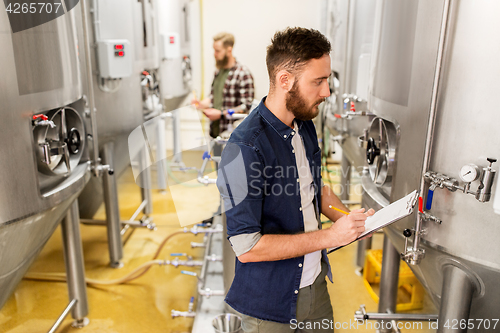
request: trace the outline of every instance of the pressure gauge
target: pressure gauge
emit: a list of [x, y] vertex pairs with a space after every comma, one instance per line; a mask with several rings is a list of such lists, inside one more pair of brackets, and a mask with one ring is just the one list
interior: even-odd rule
[[469, 183], [474, 181], [479, 178], [480, 172], [479, 167], [473, 164], [469, 164], [463, 166], [460, 171], [460, 177], [464, 182]]

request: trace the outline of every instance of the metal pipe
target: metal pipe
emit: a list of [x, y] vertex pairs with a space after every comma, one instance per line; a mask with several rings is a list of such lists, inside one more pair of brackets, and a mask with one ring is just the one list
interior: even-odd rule
[[341, 165], [341, 193], [340, 200], [345, 201], [349, 200], [350, 196], [350, 183], [352, 174], [351, 169], [352, 166], [345, 154], [343, 152], [342, 156]]
[[[344, 60], [345, 58], [344, 67], [344, 73], [342, 80], [341, 85], [343, 85], [343, 90], [342, 94], [346, 93], [348, 89], [347, 84], [349, 79], [347, 75], [349, 63], [348, 59], [349, 53], [349, 36], [351, 24], [350, 20], [351, 12], [350, 14], [351, 6], [351, 0], [347, 0], [347, 11], [346, 26], [345, 39]], [[343, 100], [341, 97], [338, 102], [339, 104], [339, 110], [343, 110]], [[342, 130], [345, 131], [345, 126], [343, 123]]]
[[[128, 222], [134, 222], [137, 217], [142, 210], [146, 207], [147, 201], [145, 200], [143, 200], [139, 206], [131, 217]], [[123, 222], [121, 223], [127, 223], [125, 222], [121, 221]]]
[[151, 177], [151, 166], [148, 166], [147, 161], [148, 156], [145, 150], [141, 150], [141, 157], [140, 161], [141, 165], [140, 171], [141, 169], [142, 171], [140, 175], [141, 179], [141, 196], [144, 202], [146, 202], [143, 208], [144, 215], [149, 216], [152, 212], [153, 208], [152, 207], [152, 197], [151, 184], [152, 186]]
[[[449, 23], [449, 18], [451, 2], [450, 0], [445, 0], [442, 19], [437, 56], [435, 73], [433, 83], [432, 93], [428, 126], [427, 130], [423, 164], [422, 171], [422, 175], [420, 183], [420, 193], [423, 194], [425, 187], [425, 178], [422, 176], [429, 170], [433, 136], [434, 134], [437, 103], [440, 82], [443, 63], [444, 61], [444, 55], [446, 39]], [[422, 225], [417, 213], [417, 219], [415, 225], [415, 232], [413, 246], [414, 251], [418, 249], [420, 244], [420, 233]]]
[[78, 304], [72, 310], [72, 316], [77, 322], [82, 323], [88, 313], [88, 305], [86, 284], [82, 245], [80, 233], [78, 200], [75, 200], [67, 211], [66, 215], [61, 224], [62, 235], [65, 265], [67, 277], [67, 282], [69, 295], [69, 299], [78, 301]]
[[[104, 173], [103, 178], [104, 196], [107, 226], [108, 245], [110, 260], [110, 266], [114, 268], [119, 268], [123, 266], [121, 261], [123, 257], [123, 248], [120, 230], [121, 228], [119, 208], [117, 189], [116, 179], [114, 174]], [[107, 142], [103, 148], [103, 163], [108, 165], [112, 168], [114, 164], [113, 162], [114, 142]]]
[[355, 316], [355, 320], [376, 320], [393, 321], [391, 320], [400, 321], [438, 321], [438, 315], [432, 314], [412, 314], [390, 313], [368, 313], [364, 314], [356, 313]]
[[99, 158], [98, 137], [95, 100], [94, 96], [93, 79], [92, 67], [91, 58], [91, 52], [89, 36], [88, 22], [86, 8], [86, 0], [82, 0], [81, 3], [83, 30], [84, 44], [86, 65], [86, 69], [89, 101], [90, 113], [91, 124], [92, 140], [93, 149], [92, 154], [92, 160], [93, 172], [95, 176], [99, 176], [99, 170], [97, 167], [99, 164], [100, 159]]
[[[103, 226], [107, 225], [107, 221], [106, 220], [86, 219], [81, 219], [81, 223], [87, 225]], [[147, 224], [146, 224], [141, 221], [120, 221], [120, 224], [125, 226], [134, 227], [147, 227]]]
[[448, 265], [444, 267], [444, 276], [441, 297], [441, 304], [439, 312], [439, 319], [437, 333], [443, 333], [452, 332], [454, 333], [467, 332], [467, 324], [464, 329], [459, 324], [457, 328], [452, 322], [459, 321], [457, 323], [468, 322], [472, 299], [475, 288], [469, 276], [461, 269], [452, 265]]
[[[389, 311], [395, 312], [397, 301], [398, 282], [400, 262], [400, 255], [390, 241], [386, 233], [384, 236], [383, 253], [382, 268], [380, 280], [380, 294], [378, 311], [381, 313], [385, 313]], [[390, 332], [390, 330], [381, 330], [381, 333]]]
[[57, 320], [48, 332], [49, 333], [54, 333], [61, 324], [62, 322], [66, 317], [69, 313], [69, 312], [77, 302], [76, 298], [75, 300], [74, 298], [68, 305]]

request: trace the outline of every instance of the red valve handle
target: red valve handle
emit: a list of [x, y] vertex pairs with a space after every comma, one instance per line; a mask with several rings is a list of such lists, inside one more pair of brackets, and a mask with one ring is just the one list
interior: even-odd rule
[[151, 74], [148, 73], [150, 72], [145, 71], [143, 71], [142, 74], [146, 76]]
[[339, 114], [334, 114], [335, 117], [339, 119], [341, 118], [341, 115]]
[[351, 101], [350, 107], [350, 111], [355, 112], [355, 103]]
[[423, 213], [423, 198], [421, 197], [419, 197], [419, 212]]
[[33, 120], [35, 120], [39, 118], [40, 118], [45, 121], [46, 120], [48, 120], [48, 117], [46, 115], [42, 114], [36, 114], [38, 115], [33, 115]]

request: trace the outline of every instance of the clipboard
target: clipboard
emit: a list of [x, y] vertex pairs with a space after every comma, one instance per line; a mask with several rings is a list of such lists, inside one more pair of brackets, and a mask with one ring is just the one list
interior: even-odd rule
[[327, 249], [328, 254], [335, 251], [360, 239], [399, 220], [412, 214], [414, 208], [419, 196], [418, 191], [414, 190], [413, 192], [378, 211], [373, 215], [368, 217], [365, 223], [365, 230], [357, 239], [350, 243], [342, 246]]

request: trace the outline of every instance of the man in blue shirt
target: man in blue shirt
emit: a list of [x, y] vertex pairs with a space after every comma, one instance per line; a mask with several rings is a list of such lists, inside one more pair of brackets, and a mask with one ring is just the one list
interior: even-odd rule
[[[313, 29], [290, 28], [276, 33], [267, 49], [266, 59], [270, 81], [269, 94], [233, 133], [222, 155], [217, 184], [223, 198], [226, 211], [228, 236], [237, 257], [234, 280], [226, 298], [227, 303], [243, 315], [242, 327], [245, 332], [299, 332], [333, 331], [333, 313], [325, 279], [332, 276], [325, 249], [348, 244], [356, 239], [364, 230], [365, 219], [375, 211], [355, 210], [348, 215], [329, 209], [330, 205], [348, 211], [336, 195], [321, 180], [321, 153], [312, 119], [318, 115], [318, 105], [331, 94], [327, 80], [331, 73], [330, 58], [331, 45], [321, 33]], [[321, 231], [320, 212], [336, 223], [331, 227]]]

